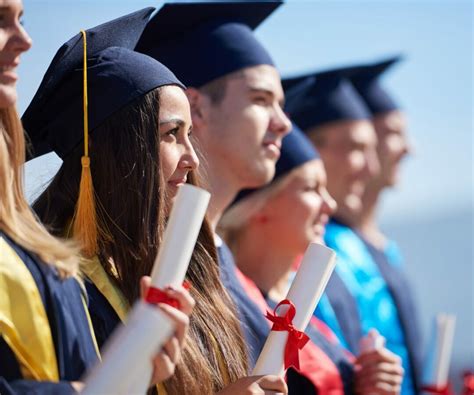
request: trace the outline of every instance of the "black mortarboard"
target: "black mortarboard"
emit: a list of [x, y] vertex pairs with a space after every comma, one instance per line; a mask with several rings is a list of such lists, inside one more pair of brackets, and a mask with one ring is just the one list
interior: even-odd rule
[[[284, 137], [282, 141], [281, 154], [276, 164], [275, 175], [272, 181], [272, 183], [290, 172], [294, 169], [312, 160], [320, 158], [319, 154], [313, 144], [301, 130], [293, 123], [291, 132]], [[240, 192], [234, 202], [234, 204], [260, 189], [247, 189]]]
[[375, 115], [396, 110], [400, 108], [388, 92], [383, 87], [380, 80], [381, 75], [386, 72], [388, 68], [402, 60], [402, 56], [397, 56], [368, 65], [355, 67], [350, 79], [360, 95], [361, 95], [373, 115]]
[[362, 99], [348, 79], [348, 73], [349, 69], [344, 68], [327, 71], [307, 74], [300, 76], [291, 78], [283, 79], [282, 83], [285, 91], [286, 104], [285, 109], [292, 120], [303, 130], [335, 121], [369, 119], [371, 116], [369, 111]]
[[266, 50], [254, 36], [253, 30], [267, 18], [277, 7], [281, 5], [283, 1], [220, 1], [193, 3], [166, 3], [150, 21], [137, 47], [137, 51], [148, 54], [171, 68], [186, 85], [198, 88], [215, 79], [244, 68], [263, 64], [274, 65], [272, 58]]
[[[89, 104], [88, 108], [89, 130], [92, 131], [115, 112], [157, 87], [173, 84], [183, 86], [177, 78], [164, 66], [152, 58], [132, 51], [139, 39], [154, 8], [148, 8], [119, 18], [86, 31], [88, 64], [87, 68]], [[54, 150], [63, 159], [84, 139], [83, 118], [83, 36], [79, 33], [62, 46], [55, 55], [33, 99], [22, 118], [24, 127], [31, 140], [33, 148], [33, 158]]]

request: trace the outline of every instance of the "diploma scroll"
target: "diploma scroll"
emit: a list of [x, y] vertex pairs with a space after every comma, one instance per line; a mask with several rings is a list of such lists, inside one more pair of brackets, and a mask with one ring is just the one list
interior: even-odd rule
[[130, 394], [129, 389], [133, 384], [142, 369], [149, 365], [155, 355], [172, 334], [174, 327], [172, 320], [156, 307], [141, 301], [136, 303], [129, 315], [127, 323], [118, 328], [107, 343], [103, 355], [102, 362], [97, 364], [93, 369], [89, 371], [85, 379], [85, 386], [80, 394], [87, 395], [107, 394], [126, 395]]
[[165, 232], [162, 244], [157, 255], [151, 275], [152, 279], [151, 283], [152, 287], [161, 288], [169, 285], [178, 286], [182, 284], [196, 243], [197, 238], [205, 216], [210, 197], [209, 192], [189, 184], [185, 184], [179, 188]]
[[449, 371], [456, 319], [454, 315], [441, 313], [436, 316], [430, 349], [425, 365], [425, 369], [423, 381], [426, 392], [430, 393], [429, 388], [438, 389], [445, 389], [449, 392], [448, 381]]
[[[295, 278], [288, 292], [286, 299], [292, 302], [296, 309], [296, 313], [293, 320], [293, 326], [300, 331], [304, 331], [310, 320], [327, 284], [336, 264], [336, 256], [334, 251], [325, 246], [315, 243], [311, 243], [308, 247]], [[252, 375], [282, 375], [284, 371], [284, 359], [285, 349], [289, 334], [283, 331], [271, 331], [254, 368]], [[287, 312], [282, 310], [281, 315]]]

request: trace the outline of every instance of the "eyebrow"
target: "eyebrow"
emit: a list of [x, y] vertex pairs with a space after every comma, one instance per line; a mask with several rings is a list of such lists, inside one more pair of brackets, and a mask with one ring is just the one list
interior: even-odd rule
[[[250, 86], [249, 89], [250, 92], [255, 93], [263, 93], [272, 97], [273, 98], [275, 97], [275, 93], [269, 89], [262, 87], [254, 86]], [[280, 100], [279, 99], [279, 104], [282, 109], [284, 106], [284, 99]]]
[[170, 123], [174, 123], [178, 125], [179, 126], [184, 126], [185, 124], [185, 123], [182, 119], [176, 118], [169, 118], [171, 119], [166, 119], [159, 122], [159, 126]]

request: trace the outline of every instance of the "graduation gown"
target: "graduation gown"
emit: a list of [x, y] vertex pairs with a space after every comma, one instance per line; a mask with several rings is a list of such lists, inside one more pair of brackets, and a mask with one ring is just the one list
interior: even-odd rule
[[328, 303], [319, 305], [316, 313], [348, 346], [353, 353], [358, 354], [358, 342], [361, 336], [366, 335], [371, 328], [376, 328], [386, 339], [386, 347], [402, 358], [402, 363], [406, 373], [403, 381], [402, 390], [403, 395], [418, 393], [418, 380], [411, 346], [410, 337], [403, 322], [414, 317], [412, 311], [406, 311], [406, 305], [400, 304], [394, 292], [403, 292], [402, 288], [396, 290], [390, 286], [389, 270], [381, 270], [372, 253], [358, 234], [348, 227], [332, 219], [327, 226], [325, 238], [326, 244], [337, 252], [338, 259], [336, 268], [326, 290], [325, 298]]
[[62, 394], [75, 393], [69, 382], [80, 380], [84, 372], [98, 360], [98, 353], [91, 327], [85, 300], [79, 283], [73, 278], [61, 279], [54, 268], [42, 262], [38, 257], [19, 246], [0, 231], [0, 391], [1, 395], [26, 393], [45, 394]]

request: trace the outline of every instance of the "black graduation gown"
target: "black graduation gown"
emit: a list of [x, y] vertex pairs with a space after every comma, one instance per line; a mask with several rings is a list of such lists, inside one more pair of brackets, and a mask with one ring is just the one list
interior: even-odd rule
[[69, 382], [80, 380], [84, 372], [96, 363], [98, 358], [94, 339], [84, 307], [81, 287], [75, 279], [71, 278], [64, 280], [60, 279], [55, 269], [43, 263], [34, 255], [20, 247], [0, 231], [0, 235], [14, 251], [30, 272], [39, 291], [47, 316], [55, 349], [59, 378], [60, 382], [51, 382], [28, 380], [24, 379], [20, 369], [20, 365], [13, 351], [2, 337], [0, 337], [0, 395], [29, 393], [40, 394], [64, 394], [75, 393]]

